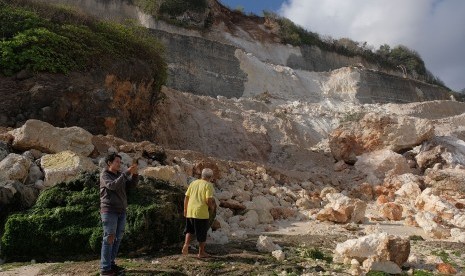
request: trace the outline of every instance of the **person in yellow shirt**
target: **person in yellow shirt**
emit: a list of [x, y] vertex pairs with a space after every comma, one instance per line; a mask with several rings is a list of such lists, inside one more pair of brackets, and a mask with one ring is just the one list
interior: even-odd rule
[[210, 182], [213, 176], [213, 171], [208, 168], [202, 170], [201, 179], [193, 181], [189, 186], [185, 194], [184, 205], [184, 215], [186, 218], [186, 226], [184, 231], [185, 235], [185, 242], [182, 249], [182, 254], [187, 256], [190, 242], [194, 233], [199, 243], [199, 252], [197, 256], [201, 258], [209, 257], [210, 255], [205, 252], [207, 234], [209, 227], [209, 212], [214, 212], [216, 207], [216, 203], [214, 199], [214, 188], [212, 183]]

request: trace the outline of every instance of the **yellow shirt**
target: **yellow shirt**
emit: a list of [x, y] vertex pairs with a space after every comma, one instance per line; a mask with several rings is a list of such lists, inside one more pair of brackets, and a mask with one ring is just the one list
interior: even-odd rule
[[214, 189], [212, 183], [201, 179], [200, 180], [196, 180], [192, 182], [189, 186], [187, 191], [186, 191], [185, 195], [189, 197], [188, 203], [187, 214], [187, 218], [208, 219], [209, 215], [207, 201], [208, 198], [212, 198], [214, 195]]

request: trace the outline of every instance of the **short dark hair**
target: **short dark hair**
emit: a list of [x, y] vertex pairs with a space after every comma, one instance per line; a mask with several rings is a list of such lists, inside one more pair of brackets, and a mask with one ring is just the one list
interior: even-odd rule
[[108, 163], [112, 163], [117, 157], [121, 159], [122, 159], [122, 157], [116, 153], [111, 153], [107, 155], [105, 159], [105, 162], [108, 166]]

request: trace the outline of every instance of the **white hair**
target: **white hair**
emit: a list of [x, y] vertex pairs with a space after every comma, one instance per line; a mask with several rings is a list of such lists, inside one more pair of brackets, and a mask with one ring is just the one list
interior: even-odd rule
[[213, 174], [213, 173], [212, 169], [208, 168], [204, 168], [202, 171], [201, 176], [202, 179], [206, 179], [208, 180], [212, 178]]

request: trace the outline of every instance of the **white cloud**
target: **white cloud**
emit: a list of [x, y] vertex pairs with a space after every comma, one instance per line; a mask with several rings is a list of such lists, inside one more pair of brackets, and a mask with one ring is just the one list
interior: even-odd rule
[[425, 62], [428, 69], [435, 75], [439, 77], [452, 89], [459, 90], [465, 88], [465, 1], [461, 0], [286, 0], [279, 13], [311, 31], [324, 35], [329, 35], [335, 38], [347, 37], [356, 41], [365, 42], [376, 47], [385, 43], [394, 46], [401, 44], [417, 51]]

